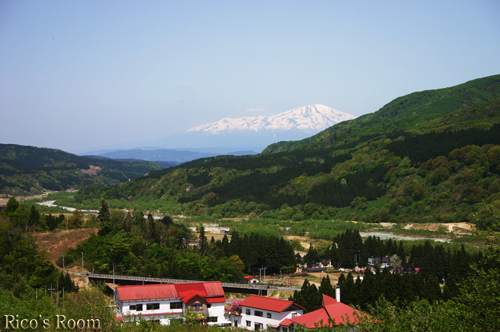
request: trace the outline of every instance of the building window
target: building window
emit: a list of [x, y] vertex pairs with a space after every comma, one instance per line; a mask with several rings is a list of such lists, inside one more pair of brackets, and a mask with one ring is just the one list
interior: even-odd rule
[[272, 318], [272, 314], [268, 312], [267, 314], [267, 318]]
[[207, 308], [211, 308], [211, 303], [209, 303], [205, 306], [207, 306]]
[[263, 317], [263, 313], [264, 312], [260, 311], [255, 310], [254, 313], [255, 316]]
[[143, 309], [143, 305], [141, 304], [137, 304], [136, 307], [136, 311], [142, 311]]
[[247, 327], [251, 327], [251, 321], [246, 321], [246, 325]]
[[211, 316], [213, 317], [208, 317], [207, 320], [207, 322], [216, 322], [218, 321], [218, 317], [216, 316]]
[[250, 309], [246, 309], [246, 313], [247, 315], [251, 315], [251, 310]]
[[129, 308], [130, 311], [136, 310], [136, 305], [130, 305]]
[[147, 310], [155, 310], [159, 309], [160, 305], [159, 303], [148, 303], [146, 306]]
[[282, 327], [282, 332], [288, 332], [288, 328], [286, 327]]
[[171, 303], [170, 304], [170, 309], [182, 309], [183, 307], [183, 303], [181, 302], [173, 302]]
[[297, 317], [297, 313], [293, 312], [295, 313], [292, 313], [292, 318], [296, 318]]
[[192, 304], [191, 303], [190, 308], [196, 311], [200, 311], [204, 308], [203, 307], [202, 303], [197, 302]]

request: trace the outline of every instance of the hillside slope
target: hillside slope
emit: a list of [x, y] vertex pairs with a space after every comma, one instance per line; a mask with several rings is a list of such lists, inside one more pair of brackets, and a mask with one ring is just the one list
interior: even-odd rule
[[122, 182], [139, 177], [150, 171], [159, 170], [159, 166], [152, 162], [137, 162], [119, 161], [110, 159], [83, 157], [55, 149], [33, 147], [10, 144], [0, 144], [0, 193], [7, 194], [32, 194], [41, 193], [44, 189], [53, 190], [62, 190], [72, 188], [76, 188], [94, 183], [111, 184]]
[[327, 148], [342, 149], [344, 145], [350, 147], [357, 142], [404, 130], [415, 130], [455, 111], [469, 107], [500, 97], [500, 74], [470, 81], [453, 87], [412, 93], [398, 98], [383, 106], [379, 111], [361, 116], [354, 121], [344, 122], [329, 128], [315, 135], [300, 141], [274, 143], [268, 147], [261, 153], [269, 153], [284, 152], [299, 149], [318, 149]]
[[[350, 128], [369, 128], [368, 132], [359, 131], [346, 143], [325, 149], [322, 135], [304, 147], [281, 152], [242, 157], [217, 157], [198, 160], [165, 170], [152, 172], [147, 176], [112, 187], [94, 186], [81, 189], [76, 197], [76, 201], [105, 198], [122, 204], [126, 197], [133, 196], [133, 200], [156, 206], [163, 204], [169, 210], [192, 214], [206, 214], [218, 217], [228, 217], [251, 214], [263, 217], [302, 220], [307, 218], [324, 219], [340, 218], [373, 222], [468, 221], [474, 213], [482, 213], [485, 203], [500, 204], [500, 98], [467, 106], [457, 105], [454, 111], [439, 112], [424, 100], [423, 109], [435, 110], [439, 115], [427, 111], [427, 117], [435, 120], [422, 121], [412, 113], [387, 114], [387, 109], [380, 113], [387, 118], [388, 130], [373, 131], [379, 124], [380, 116], [370, 115], [375, 119], [373, 125], [361, 118], [347, 122]], [[490, 78], [474, 81], [474, 91], [479, 95], [484, 94], [488, 99], [498, 88], [497, 80]], [[439, 91], [443, 100], [452, 92]], [[399, 131], [395, 122], [405, 124]], [[411, 109], [418, 109], [418, 104], [413, 104]], [[487, 92], [482, 92], [478, 87], [483, 86]], [[339, 131], [349, 134], [345, 128]], [[394, 101], [387, 105], [399, 104]], [[409, 100], [403, 96], [400, 100]]]

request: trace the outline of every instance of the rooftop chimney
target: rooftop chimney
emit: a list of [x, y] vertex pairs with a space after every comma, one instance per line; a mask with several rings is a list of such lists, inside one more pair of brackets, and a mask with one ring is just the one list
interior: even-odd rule
[[335, 291], [336, 301], [340, 303], [341, 302], [340, 299], [340, 287], [338, 284]]

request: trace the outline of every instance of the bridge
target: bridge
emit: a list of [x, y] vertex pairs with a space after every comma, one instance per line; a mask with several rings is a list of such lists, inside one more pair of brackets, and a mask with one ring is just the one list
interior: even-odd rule
[[[70, 272], [69, 273], [82, 277], [87, 283], [91, 281], [104, 281], [110, 283], [114, 283], [122, 285], [155, 284], [187, 283], [205, 282], [207, 280], [189, 280], [183, 279], [161, 278], [153, 277], [131, 276], [104, 274], [99, 274], [87, 272], [86, 273]], [[252, 284], [244, 283], [235, 283], [221, 282], [223, 288], [225, 292], [240, 293], [263, 295], [267, 295], [275, 291], [293, 291], [298, 290], [299, 292], [301, 288], [297, 286], [287, 285]]]

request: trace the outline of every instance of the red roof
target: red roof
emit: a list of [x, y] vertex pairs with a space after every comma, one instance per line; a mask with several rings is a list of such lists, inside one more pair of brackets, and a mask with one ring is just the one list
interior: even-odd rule
[[254, 295], [250, 295], [248, 298], [241, 302], [241, 306], [251, 307], [253, 308], [266, 310], [271, 311], [278, 312], [289, 311], [286, 309], [293, 310], [301, 310], [305, 309], [291, 301], [266, 297]]
[[120, 300], [125, 301], [137, 300], [156, 299], [162, 299], [179, 298], [176, 288], [174, 284], [153, 284], [151, 285], [146, 285], [124, 286], [117, 286], [117, 290]]
[[117, 290], [120, 300], [125, 301], [143, 300], [162, 299], [180, 299], [184, 302], [187, 302], [195, 296], [199, 296], [205, 299], [208, 303], [225, 302], [225, 293], [219, 280], [210, 282], [190, 283], [164, 284], [141, 285], [133, 286], [118, 286]]
[[299, 324], [304, 326], [307, 328], [314, 328], [317, 326], [331, 326], [333, 321], [335, 325], [345, 324], [349, 322], [354, 323], [358, 322], [355, 312], [360, 315], [359, 311], [345, 304], [338, 302], [334, 299], [323, 294], [323, 307], [314, 311], [295, 318], [283, 320], [279, 325], [289, 326], [293, 323]]
[[254, 277], [255, 276], [247, 275], [249, 276], [245, 276], [244, 279], [249, 280], [249, 279], [253, 279]]

